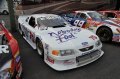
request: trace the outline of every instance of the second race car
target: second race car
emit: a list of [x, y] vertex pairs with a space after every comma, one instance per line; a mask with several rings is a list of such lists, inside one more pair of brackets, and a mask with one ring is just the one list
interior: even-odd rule
[[63, 18], [73, 25], [87, 29], [93, 32], [98, 35], [101, 41], [106, 42], [114, 41], [116, 42], [120, 42], [120, 25], [118, 24], [116, 23], [118, 22], [113, 21], [110, 19], [104, 16], [96, 11], [76, 11], [74, 12], [62, 14], [61, 15]]
[[91, 32], [87, 30], [82, 29], [77, 27], [71, 27], [73, 26], [64, 20], [64, 19], [57, 15], [51, 14], [35, 14], [31, 15], [21, 16], [18, 18], [19, 26], [18, 28], [21, 34], [24, 38], [33, 48], [33, 49], [37, 49], [38, 52], [47, 64], [54, 69], [58, 71], [68, 70], [71, 69], [86, 65], [96, 60], [102, 56], [104, 52], [101, 49], [102, 45], [99, 39], [96, 35]]
[[11, 34], [3, 25], [3, 24], [0, 23], [0, 79], [21, 79], [22, 67], [20, 55], [19, 51], [19, 47], [17, 42], [16, 40]]

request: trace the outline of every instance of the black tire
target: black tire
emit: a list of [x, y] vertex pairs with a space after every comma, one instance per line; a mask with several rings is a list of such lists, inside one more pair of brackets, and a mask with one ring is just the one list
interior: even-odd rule
[[39, 55], [43, 58], [44, 58], [44, 50], [42, 42], [38, 39], [37, 38], [36, 44], [36, 48]]
[[96, 34], [97, 34], [101, 41], [104, 42], [111, 42], [112, 40], [113, 34], [111, 29], [107, 27], [102, 27], [98, 29]]
[[8, 11], [4, 10], [2, 13], [2, 14], [7, 15], [9, 14]]

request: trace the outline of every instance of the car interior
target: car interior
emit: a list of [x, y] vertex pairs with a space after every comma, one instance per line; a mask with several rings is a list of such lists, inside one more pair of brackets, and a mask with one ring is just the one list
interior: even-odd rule
[[104, 15], [110, 18], [116, 18], [116, 15], [113, 13], [107, 13]]

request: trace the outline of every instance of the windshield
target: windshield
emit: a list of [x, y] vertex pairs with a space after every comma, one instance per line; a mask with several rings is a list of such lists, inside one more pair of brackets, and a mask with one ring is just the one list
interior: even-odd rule
[[41, 26], [52, 27], [66, 27], [64, 26], [68, 23], [62, 18], [60, 17], [56, 17], [53, 16], [49, 17], [41, 17], [37, 19], [38, 25], [40, 26], [43, 25]]
[[66, 15], [69, 17], [74, 17], [75, 15], [75, 13], [70, 13]]
[[94, 20], [98, 20], [103, 21], [104, 20], [108, 20], [108, 18], [97, 12], [88, 12], [88, 15]]

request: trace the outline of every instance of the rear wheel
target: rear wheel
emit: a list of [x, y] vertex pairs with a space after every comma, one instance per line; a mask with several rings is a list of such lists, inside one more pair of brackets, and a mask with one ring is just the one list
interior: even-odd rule
[[44, 58], [44, 50], [42, 42], [39, 40], [37, 40], [36, 45], [37, 51], [39, 55], [43, 58]]
[[98, 29], [97, 33], [96, 33], [102, 42], [108, 42], [112, 41], [112, 38], [113, 34], [110, 28], [106, 27], [102, 27]]

